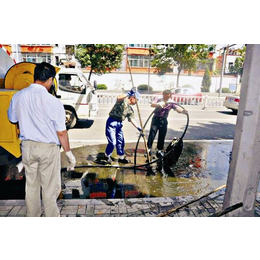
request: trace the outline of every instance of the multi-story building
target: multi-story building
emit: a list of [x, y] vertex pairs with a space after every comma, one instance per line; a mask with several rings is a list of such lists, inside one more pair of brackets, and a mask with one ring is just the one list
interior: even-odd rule
[[32, 62], [37, 62], [35, 63], [44, 62], [48, 62], [56, 65], [60, 65], [62, 63], [66, 62], [70, 62], [74, 64], [75, 65], [72, 61], [74, 58], [74, 53], [71, 53], [71, 49], [73, 49], [74, 45], [56, 44], [4, 44], [3, 46], [8, 50], [12, 57], [12, 58], [16, 60], [16, 62], [25, 62], [23, 61]]
[[[128, 66], [127, 59], [129, 60], [129, 63], [133, 72], [142, 73], [147, 73], [150, 71], [151, 73], [155, 72], [156, 69], [150, 66], [150, 62], [152, 58], [151, 51], [151, 44], [127, 44], [126, 49], [126, 57], [124, 61], [123, 62], [123, 67], [126, 72], [128, 70]], [[211, 53], [209, 53], [207, 62], [202, 62], [198, 63], [196, 67], [196, 71], [188, 72], [190, 71], [184, 70], [183, 73], [185, 74], [189, 74], [187, 73], [198, 75], [203, 75], [205, 71], [205, 66], [209, 67], [210, 71], [213, 71], [215, 69], [214, 54], [212, 51]], [[172, 73], [177, 73], [177, 66], [172, 65]]]
[[[225, 56], [224, 63], [225, 61], [224, 68], [224, 74], [229, 74], [230, 68], [232, 66], [234, 66], [236, 58], [240, 57], [239, 49], [227, 49], [227, 53], [226, 51]], [[224, 54], [220, 53], [219, 54], [216, 58], [216, 69], [220, 71], [221, 71], [223, 59], [223, 55]]]
[[53, 54], [53, 45], [49, 44], [20, 44], [20, 50], [22, 61], [35, 62], [33, 63], [47, 62], [51, 63], [53, 62], [52, 58], [53, 58], [52, 52]]
[[[33, 62], [40, 62], [45, 61], [57, 65], [63, 65], [67, 67], [73, 67], [77, 66], [74, 54], [75, 45], [57, 44], [4, 44], [4, 46], [10, 53], [13, 58], [18, 62], [24, 61]], [[151, 51], [151, 44], [127, 44], [125, 47], [125, 51], [120, 69], [116, 71], [125, 72], [129, 71], [129, 64], [133, 73], [153, 73], [156, 69], [152, 67], [150, 62], [152, 58]], [[221, 70], [222, 58], [223, 58], [221, 54], [212, 53], [209, 54], [207, 65], [209, 67], [210, 71]], [[228, 72], [228, 68], [233, 65], [235, 60], [238, 55], [237, 50], [230, 50], [226, 54], [226, 67], [225, 71]], [[196, 71], [192, 72], [186, 71], [181, 72], [184, 74], [203, 75], [205, 70], [205, 63], [197, 63]], [[177, 66], [172, 66], [172, 73], [177, 73]], [[87, 72], [88, 68], [86, 68]]]
[[127, 44], [126, 47], [126, 55], [124, 55], [123, 63], [123, 70], [128, 72], [130, 64], [131, 70], [132, 72], [141, 73], [147, 73], [150, 71], [151, 73], [155, 71], [155, 68], [151, 68], [150, 62], [151, 60], [151, 44]]

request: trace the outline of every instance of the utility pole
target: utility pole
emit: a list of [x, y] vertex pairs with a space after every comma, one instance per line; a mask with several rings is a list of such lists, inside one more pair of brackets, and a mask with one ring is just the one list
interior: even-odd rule
[[149, 45], [149, 54], [148, 69], [148, 94], [150, 94], [150, 66], [151, 52], [151, 45]]
[[229, 172], [227, 182], [227, 186], [224, 199], [223, 209], [241, 202], [243, 203], [243, 207], [236, 210], [229, 214], [229, 216], [234, 216], [249, 217], [254, 216], [255, 201], [259, 183], [260, 175], [260, 123], [260, 77], [260, 44], [249, 44], [246, 48], [246, 54], [241, 89], [241, 93], [233, 146]]
[[219, 93], [218, 97], [221, 97], [222, 91], [222, 82], [225, 69], [226, 59], [226, 51], [228, 48], [233, 46], [237, 44], [231, 44], [233, 45], [228, 45], [223, 48], [222, 64], [221, 74], [220, 81]]

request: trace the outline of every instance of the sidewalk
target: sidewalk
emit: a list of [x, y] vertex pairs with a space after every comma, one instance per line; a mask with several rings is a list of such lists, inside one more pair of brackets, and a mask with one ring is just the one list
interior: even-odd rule
[[[156, 217], [161, 213], [167, 212], [169, 210], [196, 199], [194, 197], [188, 196], [186, 197], [169, 197], [151, 198], [129, 199], [91, 199], [79, 200], [75, 199], [61, 200], [58, 201], [61, 217]], [[220, 192], [213, 194], [190, 205], [168, 215], [170, 217], [207, 217], [214, 213], [222, 211], [222, 207], [224, 196], [224, 191], [220, 191]], [[0, 217], [26, 217], [26, 208], [24, 200], [0, 200]], [[258, 197], [256, 201], [254, 215], [256, 217], [260, 217], [260, 197]], [[44, 213], [43, 211], [42, 217], [44, 217]]]

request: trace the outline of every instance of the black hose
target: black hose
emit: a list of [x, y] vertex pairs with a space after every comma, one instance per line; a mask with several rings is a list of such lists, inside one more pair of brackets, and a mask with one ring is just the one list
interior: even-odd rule
[[[174, 148], [176, 146], [173, 146], [171, 150], [170, 150], [161, 157], [144, 164], [138, 165], [136, 165], [136, 155], [139, 143], [141, 137], [141, 133], [138, 138], [135, 150], [134, 160], [134, 164], [133, 166], [129, 166], [111, 165], [79, 165], [74, 167], [75, 169], [84, 168], [106, 168], [125, 169], [134, 169], [136, 173], [136, 170], [146, 171], [148, 166], [157, 162], [168, 155]], [[180, 138], [181, 140], [184, 137], [188, 128], [189, 122], [189, 116], [187, 112], [186, 117], [187, 115], [187, 121], [186, 126], [182, 135]], [[154, 112], [154, 110], [150, 115], [146, 121], [144, 125], [144, 129], [147, 124]], [[64, 168], [61, 168], [61, 171], [66, 171], [66, 167], [62, 167]], [[176, 103], [173, 103], [184, 109], [186, 109], [180, 105]]]
[[[137, 141], [134, 153], [134, 165], [136, 166], [136, 161], [138, 146], [140, 141], [141, 135], [142, 134], [140, 134]], [[143, 127], [144, 130], [146, 126], [150, 119], [154, 113], [154, 110], [149, 116], [145, 123]], [[136, 173], [136, 168], [134, 169], [134, 173]]]
[[[142, 134], [140, 134], [137, 141], [135, 150], [134, 159], [134, 166], [136, 166], [136, 161], [138, 146], [140, 141], [141, 135]], [[187, 117], [187, 121], [186, 126], [181, 137], [180, 136], [180, 140], [181, 138], [182, 140], [185, 135], [188, 128], [189, 122], [189, 115], [187, 114], [186, 113]], [[154, 163], [160, 160], [164, 157], [168, 155], [172, 150], [175, 146], [173, 146], [171, 150], [170, 150], [160, 158], [159, 158], [154, 161], [151, 162]], [[151, 117], [154, 113], [156, 109], [150, 114], [150, 115], [146, 121], [143, 128], [144, 130]], [[183, 109], [185, 109], [184, 107], [174, 102], [171, 102], [176, 105], [177, 105]], [[134, 170], [135, 174], [136, 172], [136, 167]], [[147, 166], [151, 164], [152, 163], [148, 163]]]

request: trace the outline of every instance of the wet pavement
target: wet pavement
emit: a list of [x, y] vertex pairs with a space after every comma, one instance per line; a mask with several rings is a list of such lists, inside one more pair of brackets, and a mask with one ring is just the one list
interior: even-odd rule
[[[233, 141], [184, 141], [183, 151], [176, 165], [171, 168], [176, 176], [171, 176], [165, 173], [158, 172], [154, 175], [147, 176], [145, 171], [139, 170], [135, 171], [128, 169], [112, 168], [79, 168], [72, 172], [62, 171], [62, 192], [59, 198], [58, 203], [62, 217], [80, 217], [91, 216], [96, 217], [100, 216], [111, 217], [138, 217], [157, 216], [166, 211], [198, 198], [220, 186], [226, 184], [229, 167], [230, 155]], [[24, 200], [24, 179], [18, 180], [14, 177], [10, 180], [1, 183], [0, 202], [0, 216], [10, 216], [21, 217], [26, 216], [26, 208]], [[221, 210], [225, 191], [223, 188], [222, 190], [209, 196], [178, 211], [168, 216], [181, 217], [208, 216]], [[74, 148], [73, 152], [77, 159], [77, 165], [98, 165], [94, 162], [98, 153], [104, 152], [105, 145], [93, 145]], [[145, 163], [146, 159], [144, 156], [144, 147], [142, 143], [138, 146], [137, 157], [137, 165]], [[126, 153], [133, 162], [135, 143], [128, 143], [126, 146]], [[255, 216], [259, 216], [260, 209], [258, 195], [255, 210]], [[62, 153], [62, 167], [66, 167], [66, 159], [64, 153]], [[2, 196], [7, 195], [10, 190], [16, 190], [16, 195], [10, 193], [8, 199]], [[111, 164], [118, 165], [116, 160]]]
[[[61, 217], [159, 217], [163, 213], [170, 211], [186, 204], [194, 200], [194, 197], [190, 196], [186, 196], [182, 197], [170, 197], [150, 198], [120, 199], [78, 199], [58, 200], [58, 206], [60, 210]], [[208, 217], [218, 213], [222, 212], [223, 201], [225, 190], [218, 192], [173, 212], [166, 215], [168, 217]], [[26, 217], [26, 208], [24, 200], [0, 200], [0, 217]], [[260, 197], [258, 196], [256, 201], [254, 213], [254, 217], [260, 217]], [[44, 210], [42, 216], [44, 218]]]
[[[182, 153], [177, 163], [172, 169], [176, 176], [172, 176], [159, 172], [155, 175], [147, 176], [145, 171], [136, 171], [124, 169], [94, 168], [88, 168], [76, 169], [73, 173], [63, 172], [62, 176], [63, 190], [63, 198], [66, 199], [78, 198], [82, 199], [102, 197], [102, 192], [110, 191], [109, 195], [105, 198], [145, 197], [167, 197], [190, 196], [200, 196], [226, 183], [229, 166], [230, 153], [232, 148], [232, 141], [205, 141], [203, 142], [185, 141]], [[72, 149], [77, 159], [77, 165], [96, 165], [94, 161], [98, 153], [104, 151], [106, 145], [98, 145], [94, 146], [86, 146]], [[146, 158], [144, 155], [145, 151], [142, 142], [137, 150], [137, 165], [145, 164]], [[134, 143], [127, 144], [126, 153], [132, 161], [135, 147]], [[64, 154], [62, 154], [62, 164], [66, 166], [66, 160]], [[119, 165], [116, 161], [112, 165]], [[100, 194], [93, 194], [99, 190]], [[157, 158], [154, 154], [151, 158]]]

